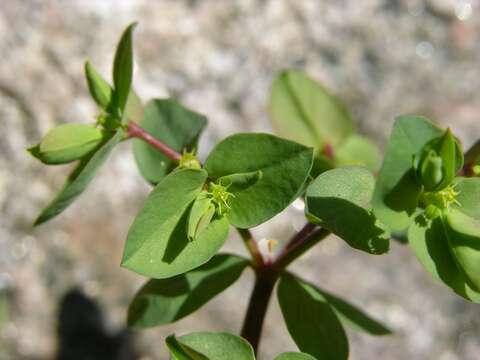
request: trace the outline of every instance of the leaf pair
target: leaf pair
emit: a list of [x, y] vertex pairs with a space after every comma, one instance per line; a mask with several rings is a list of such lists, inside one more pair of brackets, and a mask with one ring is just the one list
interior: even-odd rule
[[348, 358], [349, 351], [348, 340], [343, 325], [349, 326], [356, 330], [362, 331], [374, 335], [382, 335], [389, 334], [390, 330], [350, 304], [299, 279], [289, 274], [284, 274], [281, 279], [277, 291], [278, 299], [284, 319], [290, 334], [300, 350], [313, 356], [319, 360], [339, 360]]
[[[200, 332], [196, 332], [176, 338], [173, 334], [166, 339], [166, 344], [174, 360], [229, 360], [233, 359], [238, 360], [255, 360], [255, 355], [253, 349], [247, 341], [240, 337], [227, 333]], [[300, 353], [288, 352], [277, 356], [274, 360], [315, 360], [315, 358], [305, 353]]]
[[[208, 156], [203, 169], [177, 169], [161, 180], [150, 195], [129, 231], [122, 265], [141, 274], [155, 278], [166, 278], [186, 272], [205, 263], [216, 253], [228, 236], [228, 223], [240, 228], [249, 228], [260, 224], [277, 214], [290, 204], [302, 191], [312, 165], [313, 151], [305, 146], [267, 134], [237, 134], [226, 139], [217, 145]], [[215, 205], [216, 213], [212, 214], [211, 204]]]
[[325, 227], [344, 240], [352, 247], [373, 254], [381, 254], [388, 251], [390, 234], [387, 228], [376, 218], [371, 209], [371, 201], [375, 184], [374, 176], [367, 170], [361, 167], [345, 167], [327, 171], [318, 176], [309, 186], [306, 192], [306, 206], [305, 210], [307, 218], [312, 222]]
[[70, 205], [87, 187], [100, 167], [113, 149], [125, 136], [124, 131], [119, 127], [121, 122], [120, 117], [141, 116], [142, 110], [140, 101], [131, 89], [133, 68], [132, 32], [136, 24], [132, 24], [125, 31], [121, 38], [116, 52], [113, 71], [114, 89], [109, 85], [94, 69], [87, 61], [85, 68], [85, 72], [90, 93], [95, 101], [106, 114], [101, 116], [100, 126], [80, 124], [65, 124], [52, 129], [42, 140], [39, 145], [29, 149], [32, 154], [43, 162], [49, 164], [62, 164], [80, 159], [80, 162], [70, 175], [60, 191], [50, 203], [40, 214], [36, 220], [35, 225], [41, 224], [57, 215]]
[[347, 165], [359, 165], [364, 166], [374, 172], [378, 169], [380, 162], [380, 156], [378, 148], [366, 138], [355, 133], [354, 124], [344, 104], [324, 87], [300, 71], [294, 70], [289, 70], [281, 73], [274, 81], [272, 85], [270, 101], [270, 109], [274, 128], [280, 135], [308, 146], [314, 147], [316, 151], [315, 163], [312, 172], [314, 176], [333, 167]]

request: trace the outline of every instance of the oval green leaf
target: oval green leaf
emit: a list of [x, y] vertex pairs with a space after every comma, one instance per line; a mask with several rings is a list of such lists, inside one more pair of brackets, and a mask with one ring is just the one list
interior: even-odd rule
[[136, 22], [129, 25], [124, 32], [121, 37], [116, 50], [113, 67], [113, 78], [115, 103], [121, 114], [123, 113], [130, 92], [133, 75], [133, 67], [134, 63], [133, 54], [132, 33], [137, 24]]
[[87, 187], [93, 179], [96, 172], [103, 164], [115, 146], [123, 139], [124, 135], [123, 131], [117, 131], [114, 135], [104, 140], [103, 144], [99, 146], [97, 150], [84, 158], [68, 177], [65, 183], [60, 191], [50, 203], [40, 214], [33, 225], [38, 225], [49, 220], [59, 214], [73, 202]]
[[181, 343], [206, 356], [210, 360], [255, 360], [254, 352], [250, 344], [242, 338], [231, 334], [222, 332], [218, 333], [210, 332], [196, 332], [177, 338]]
[[306, 216], [312, 221], [328, 229], [343, 239], [352, 247], [373, 254], [381, 254], [388, 251], [390, 234], [382, 223], [378, 221], [370, 209], [375, 180], [372, 174], [363, 167], [345, 167], [330, 170], [325, 172], [316, 178], [309, 186], [306, 193]]
[[188, 271], [205, 263], [218, 251], [225, 241], [228, 235], [228, 221], [224, 218], [214, 218], [207, 227], [194, 241], [189, 241], [187, 234], [187, 220], [193, 202], [202, 189], [207, 178], [207, 173], [203, 170], [181, 169], [171, 173], [156, 186], [145, 202], [129, 231], [126, 243], [122, 262], [123, 266], [142, 275], [159, 279], [172, 277]]
[[[153, 136], [179, 152], [188, 151], [192, 151], [196, 147], [198, 139], [207, 122], [206, 117], [198, 113], [192, 111], [171, 99], [155, 99], [148, 102], [144, 110], [144, 118], [139, 124]], [[156, 184], [170, 172], [175, 168], [176, 164], [162, 153], [140, 139], [133, 139], [133, 150], [135, 159], [140, 172], [145, 179], [151, 183]]]
[[407, 228], [411, 221], [411, 217], [417, 208], [421, 187], [417, 181], [413, 167], [413, 157], [431, 140], [441, 135], [442, 130], [425, 118], [420, 116], [401, 116], [396, 119], [384, 159], [377, 181], [373, 198], [373, 209], [376, 216], [393, 231], [400, 230]]
[[113, 90], [106, 80], [95, 70], [91, 64], [87, 61], [85, 64], [85, 74], [89, 90], [92, 97], [100, 108], [108, 112], [112, 101]]
[[46, 164], [65, 164], [82, 158], [91, 152], [102, 142], [103, 136], [103, 132], [98, 128], [94, 126], [85, 124], [63, 124], [52, 129], [46, 134], [38, 146], [33, 147], [29, 149], [30, 153], [41, 161]]
[[338, 318], [326, 299], [321, 294], [308, 284], [304, 283], [290, 275], [284, 275], [280, 280], [277, 290], [278, 299], [283, 316], [289, 332], [291, 336], [301, 351], [309, 354], [315, 357], [319, 360], [340, 360], [348, 358], [349, 348], [346, 334]]
[[467, 278], [474, 289], [480, 292], [480, 220], [471, 217], [456, 209], [450, 209], [446, 214], [445, 227], [449, 245], [455, 260], [459, 268]]
[[240, 228], [250, 228], [258, 225], [273, 217], [284, 209], [299, 196], [308, 177], [312, 165], [313, 155], [313, 150], [297, 143], [279, 138], [269, 134], [250, 133], [246, 134], [238, 134], [228, 137], [217, 145], [208, 156], [205, 166], [210, 178], [216, 179], [235, 174], [253, 174], [261, 172], [261, 176], [245, 177], [244, 178], [256, 179], [247, 186], [233, 186], [228, 189], [234, 196], [229, 201], [230, 209], [227, 216], [231, 224]]
[[441, 217], [428, 221], [424, 215], [418, 215], [410, 227], [408, 233], [408, 239], [411, 246], [420, 262], [431, 276], [439, 280], [449, 287], [456, 293], [461, 296], [476, 303], [480, 303], [480, 293], [476, 291], [467, 283], [465, 278], [458, 268], [454, 259], [451, 253], [442, 222]]
[[135, 328], [146, 328], [171, 323], [188, 316], [233, 284], [240, 276], [249, 263], [248, 260], [235, 255], [220, 254], [214, 256], [209, 262], [196, 269], [192, 270], [185, 274], [179, 275], [169, 279], [154, 279], [147, 282], [135, 296], [128, 310], [128, 326]]
[[273, 126], [280, 135], [308, 146], [315, 147], [318, 151], [326, 142], [335, 147], [354, 132], [354, 125], [345, 107], [338, 98], [321, 85], [300, 71], [294, 70], [288, 70], [283, 72], [273, 81], [270, 100], [270, 108]]

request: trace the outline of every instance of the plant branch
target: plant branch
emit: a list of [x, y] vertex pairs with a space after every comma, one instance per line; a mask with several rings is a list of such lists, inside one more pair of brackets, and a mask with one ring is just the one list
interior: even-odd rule
[[241, 336], [250, 343], [255, 353], [257, 353], [262, 331], [264, 321], [269, 302], [276, 282], [279, 276], [277, 272], [276, 272], [270, 269], [263, 271], [257, 271], [256, 275], [254, 288], [249, 301], [247, 312], [245, 316], [241, 332]]
[[263, 258], [260, 252], [257, 244], [253, 237], [252, 233], [248, 229], [244, 229], [236, 228], [242, 239], [245, 245], [251, 256], [253, 265], [255, 269], [260, 269], [265, 267], [265, 263]]
[[135, 137], [141, 139], [149, 144], [156, 149], [160, 151], [168, 157], [175, 162], [180, 162], [182, 155], [150, 134], [150, 133], [145, 130], [136, 123], [132, 121], [129, 121], [127, 127], [127, 133], [128, 137]]
[[310, 223], [307, 223], [288, 243], [272, 264], [273, 268], [281, 270], [287, 267], [292, 262], [299, 257], [316, 244], [325, 238], [330, 234], [330, 231], [326, 229]]

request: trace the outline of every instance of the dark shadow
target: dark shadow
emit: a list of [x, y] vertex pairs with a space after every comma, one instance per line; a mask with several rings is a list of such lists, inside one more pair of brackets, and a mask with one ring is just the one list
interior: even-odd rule
[[441, 280], [455, 291], [465, 297], [466, 293], [465, 279], [461, 272], [457, 266], [449, 248], [448, 241], [440, 218], [433, 219], [430, 225], [427, 223], [425, 218], [423, 215], [419, 215], [415, 220], [416, 223], [421, 226], [429, 226], [425, 233], [425, 239], [427, 250], [435, 265], [436, 270]]
[[421, 191], [421, 187], [419, 186], [415, 177], [414, 169], [409, 169], [395, 186], [389, 193], [385, 195], [385, 204], [390, 208], [396, 211], [406, 211], [409, 215], [413, 214], [417, 207], [418, 203], [419, 196]]
[[169, 238], [165, 252], [162, 259], [163, 262], [170, 263], [174, 261], [176, 257], [180, 254], [187, 245], [189, 241], [187, 235], [187, 222], [191, 209], [193, 205], [193, 201], [185, 210]]
[[58, 340], [58, 349], [55, 358], [57, 360], [135, 360], [140, 358], [139, 354], [134, 350], [132, 337], [127, 330], [123, 330], [116, 334], [110, 334], [106, 332], [101, 311], [98, 305], [92, 300], [87, 297], [78, 289], [72, 289], [65, 294], [60, 303], [57, 332]]
[[380, 254], [389, 250], [389, 237], [385, 230], [377, 225], [376, 218], [371, 211], [369, 211], [346, 200], [336, 197], [321, 197], [319, 198], [310, 198], [308, 204], [310, 213], [323, 220], [325, 224], [324, 226], [347, 242], [352, 247], [375, 254]]

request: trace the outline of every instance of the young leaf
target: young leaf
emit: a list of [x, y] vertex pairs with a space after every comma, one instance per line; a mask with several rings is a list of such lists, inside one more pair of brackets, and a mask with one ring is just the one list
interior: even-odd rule
[[128, 233], [122, 264], [125, 267], [142, 275], [158, 279], [171, 277], [188, 271], [205, 263], [216, 253], [226, 240], [228, 233], [228, 221], [224, 218], [217, 218], [210, 222], [209, 226], [193, 241], [189, 241], [187, 235], [187, 220], [193, 201], [202, 189], [207, 178], [207, 173], [203, 170], [181, 169], [173, 172], [166, 177], [156, 186], [147, 199], [143, 208], [137, 216]]
[[185, 317], [198, 309], [233, 284], [239, 277], [248, 264], [248, 260], [234, 255], [220, 254], [214, 256], [209, 262], [185, 274], [179, 275], [169, 279], [158, 279], [148, 281], [135, 296], [128, 310], [128, 326], [136, 328], [144, 328], [171, 323]]
[[230, 136], [218, 144], [209, 155], [204, 166], [211, 178], [216, 179], [236, 174], [261, 173], [261, 176], [254, 175], [255, 181], [246, 187], [234, 186], [228, 187], [228, 191], [233, 194], [229, 201], [230, 209], [227, 216], [231, 224], [240, 228], [249, 228], [263, 223], [283, 210], [300, 194], [307, 179], [312, 165], [313, 155], [313, 150], [302, 145], [267, 134], [248, 133]]
[[335, 147], [341, 143], [354, 132], [354, 125], [345, 107], [338, 98], [333, 95], [318, 83], [310, 78], [300, 71], [289, 70], [281, 73], [274, 81], [271, 89], [270, 108], [273, 126], [280, 135], [308, 146], [315, 147], [318, 151], [326, 142]]
[[276, 359], [273, 360], [317, 360], [312, 356], [310, 355], [305, 353], [293, 352], [287, 352], [281, 354], [274, 358]]
[[417, 181], [413, 168], [412, 159], [430, 140], [442, 134], [441, 130], [424, 117], [416, 116], [403, 116], [397, 118], [393, 129], [383, 163], [377, 181], [373, 198], [373, 210], [378, 219], [394, 230], [401, 230], [408, 227], [412, 216], [418, 204], [421, 186]]
[[103, 132], [98, 128], [91, 125], [83, 124], [63, 124], [50, 130], [41, 141], [39, 145], [33, 147], [27, 150], [33, 155], [45, 164], [65, 164], [82, 158], [92, 151], [102, 142], [103, 136]]
[[122, 123], [125, 124], [129, 121], [142, 122], [144, 115], [144, 108], [143, 104], [141, 100], [135, 91], [132, 87], [130, 91], [122, 118]]
[[[145, 108], [144, 117], [140, 124], [143, 128], [156, 138], [172, 148], [180, 152], [187, 150], [193, 150], [196, 146], [198, 138], [201, 132], [207, 124], [207, 119], [202, 115], [192, 111], [184, 107], [172, 99], [156, 99], [148, 102]], [[152, 147], [139, 139], [133, 139], [133, 150], [136, 162], [139, 169], [144, 178], [151, 183], [156, 184], [171, 171], [175, 168], [176, 164], [162, 153]]]
[[70, 175], [60, 191], [50, 203], [40, 214], [33, 225], [38, 225], [49, 220], [60, 213], [72, 203], [87, 187], [92, 180], [96, 172], [105, 161], [112, 150], [122, 139], [125, 134], [121, 131], [117, 131], [114, 135], [104, 140], [103, 144], [94, 152], [83, 159]]
[[366, 169], [359, 167], [345, 167], [327, 171], [322, 174], [309, 185], [306, 194], [306, 215], [311, 221], [319, 224], [328, 229], [343, 239], [352, 247], [373, 254], [380, 254], [389, 250], [389, 232], [381, 222], [377, 220], [370, 209], [370, 203], [372, 196], [375, 182], [372, 174]]
[[251, 346], [247, 341], [240, 337], [227, 333], [199, 332], [189, 334], [179, 337], [180, 342], [194, 350], [203, 354], [210, 360], [255, 360], [254, 352]]
[[383, 335], [392, 334], [391, 330], [378, 321], [372, 318], [367, 314], [348, 302], [338, 297], [310, 284], [310, 286], [314, 287], [316, 291], [322, 295], [334, 311], [343, 325], [350, 327], [355, 330], [367, 333], [371, 335]]
[[474, 289], [480, 292], [480, 220], [471, 217], [456, 209], [450, 209], [446, 214], [446, 221], [444, 221], [445, 229], [449, 245], [453, 256], [459, 268], [464, 274]]
[[285, 275], [281, 277], [277, 290], [278, 299], [283, 316], [289, 332], [291, 336], [301, 351], [305, 352], [315, 357], [319, 360], [338, 360], [347, 359], [349, 351], [348, 342], [345, 332], [339, 320], [326, 299], [321, 294], [308, 284], [304, 283], [290, 275]]
[[91, 64], [87, 61], [85, 64], [85, 74], [89, 90], [92, 97], [95, 101], [104, 111], [108, 111], [111, 104], [113, 90], [106, 80], [95, 70]]
[[183, 344], [172, 334], [166, 338], [165, 342], [170, 352], [173, 357], [173, 360], [209, 360], [209, 358], [198, 352]]
[[116, 105], [121, 113], [123, 113], [131, 87], [133, 75], [133, 67], [134, 63], [133, 56], [132, 33], [137, 24], [138, 23], [132, 23], [127, 28], [122, 35], [117, 48], [114, 60], [113, 71], [113, 75], [114, 93]]
[[207, 197], [206, 191], [202, 191], [197, 197], [194, 201], [188, 218], [187, 225], [187, 235], [190, 240], [193, 240], [209, 225], [215, 214], [215, 207], [211, 199]]
[[345, 142], [341, 144], [335, 152], [335, 161], [337, 166], [354, 165], [363, 166], [371, 171], [376, 172], [380, 168], [381, 159], [378, 147], [366, 137], [355, 134], [347, 138]]
[[476, 303], [480, 303], [480, 293], [476, 291], [467, 283], [465, 278], [458, 268], [450, 251], [448, 243], [442, 223], [441, 217], [428, 221], [424, 215], [418, 215], [410, 226], [408, 234], [409, 243], [413, 249], [416, 256], [431, 276], [443, 282], [459, 295]]

